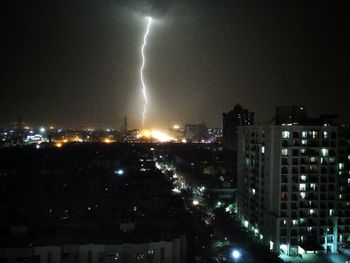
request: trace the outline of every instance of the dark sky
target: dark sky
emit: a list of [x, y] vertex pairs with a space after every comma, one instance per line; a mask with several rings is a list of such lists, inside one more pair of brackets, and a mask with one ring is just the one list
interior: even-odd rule
[[256, 112], [257, 120], [267, 120], [272, 117], [276, 105], [294, 104], [305, 105], [310, 115], [326, 113], [337, 113], [346, 119], [350, 119], [349, 100], [349, 31], [349, 9], [341, 2], [331, 1], [319, 3], [308, 1], [172, 1], [51, 0], [33, 1], [10, 1], [2, 6], [2, 35], [4, 62], [0, 101], [0, 125], [17, 119], [20, 114], [25, 122], [35, 124], [54, 124], [64, 126], [89, 126], [120, 127], [122, 116], [127, 115], [132, 126], [141, 125], [141, 109], [143, 104], [139, 79], [140, 47], [146, 24], [143, 16], [149, 14], [157, 18], [151, 29], [147, 49], [147, 61], [145, 73], [150, 101], [146, 122], [150, 125], [166, 127], [175, 123], [198, 122], [205, 121], [208, 126], [222, 126], [221, 114], [230, 110], [237, 102]]

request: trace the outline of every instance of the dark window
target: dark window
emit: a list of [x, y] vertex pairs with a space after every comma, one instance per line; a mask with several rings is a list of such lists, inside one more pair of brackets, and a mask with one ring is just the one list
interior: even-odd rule
[[160, 253], [160, 259], [163, 263], [165, 260], [165, 248], [161, 248]]
[[293, 131], [293, 138], [299, 138], [299, 132], [295, 131]]
[[52, 252], [48, 252], [47, 257], [47, 262], [50, 263], [52, 262]]
[[92, 263], [92, 252], [90, 249], [88, 252], [88, 261], [86, 262], [91, 263]]

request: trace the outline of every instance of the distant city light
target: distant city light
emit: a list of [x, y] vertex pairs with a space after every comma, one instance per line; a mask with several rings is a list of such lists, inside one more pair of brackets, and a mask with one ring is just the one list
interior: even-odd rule
[[43, 133], [47, 130], [43, 127], [40, 127], [39, 131], [42, 133]]
[[125, 173], [123, 169], [117, 169], [115, 172], [115, 174], [120, 175], [124, 175], [124, 173]]
[[173, 129], [177, 130], [180, 129], [180, 126], [175, 124], [174, 126], [173, 124]]
[[181, 192], [180, 189], [176, 188], [172, 189], [172, 191], [176, 193], [180, 193]]
[[234, 259], [236, 260], [240, 258], [241, 256], [241, 255], [240, 251], [239, 251], [235, 249], [234, 249], [231, 254]]
[[106, 138], [102, 141], [105, 143], [107, 143], [107, 144], [112, 142], [112, 140], [108, 138]]
[[165, 132], [158, 130], [150, 130], [144, 129], [139, 133], [137, 137], [141, 139], [143, 138], [146, 139], [151, 139], [160, 142], [165, 142], [174, 141], [175, 139]]
[[199, 203], [199, 201], [197, 200], [193, 200], [192, 204], [195, 206], [197, 206]]
[[54, 145], [58, 148], [61, 148], [62, 147], [62, 143], [58, 142]]

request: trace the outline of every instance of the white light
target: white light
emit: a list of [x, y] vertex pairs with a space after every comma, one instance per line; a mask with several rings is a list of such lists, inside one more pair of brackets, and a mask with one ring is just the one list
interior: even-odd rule
[[181, 192], [178, 188], [174, 188], [172, 191], [176, 193], [180, 193]]
[[125, 172], [121, 169], [119, 169], [114, 172], [119, 175], [123, 175], [124, 173]]
[[40, 127], [40, 132], [43, 133], [47, 130], [43, 127]]
[[249, 224], [249, 223], [246, 219], [244, 222], [244, 225], [247, 229]]
[[199, 201], [197, 200], [193, 200], [192, 204], [195, 206], [199, 204]]
[[147, 38], [151, 24], [152, 21], [152, 17], [146, 17], [148, 21], [146, 31], [144, 35], [143, 42], [141, 49], [142, 63], [140, 70], [140, 75], [142, 86], [142, 91], [145, 103], [144, 104], [142, 116], [142, 123], [144, 128], [145, 123], [145, 119], [146, 109], [148, 103], [148, 99], [146, 93], [146, 85], [144, 82], [143, 75], [143, 71], [145, 64], [144, 48], [146, 47], [147, 43]]
[[241, 253], [237, 250], [233, 250], [232, 253], [232, 257], [235, 259], [239, 259], [241, 255]]

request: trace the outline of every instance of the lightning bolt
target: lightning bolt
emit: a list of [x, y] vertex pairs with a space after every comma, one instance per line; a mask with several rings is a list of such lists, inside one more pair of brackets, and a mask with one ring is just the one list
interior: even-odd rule
[[146, 31], [143, 38], [143, 43], [141, 48], [142, 64], [140, 70], [140, 76], [142, 87], [142, 91], [144, 99], [144, 104], [142, 116], [142, 124], [144, 128], [145, 122], [146, 113], [146, 109], [148, 102], [148, 100], [146, 92], [147, 87], [144, 81], [143, 75], [143, 71], [145, 66], [145, 59], [144, 50], [147, 44], [147, 39], [152, 21], [152, 17], [146, 17], [147, 19], [147, 26]]

